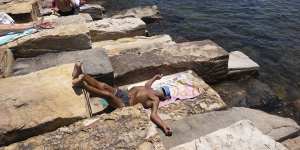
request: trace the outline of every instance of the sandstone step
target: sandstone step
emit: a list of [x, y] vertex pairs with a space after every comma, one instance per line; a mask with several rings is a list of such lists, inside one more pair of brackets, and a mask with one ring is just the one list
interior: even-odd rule
[[63, 26], [57, 26], [53, 29], [47, 29], [21, 38], [17, 40], [6, 45], [2, 46], [2, 48], [10, 48], [16, 58], [23, 57], [33, 57], [42, 54], [53, 52], [69, 51], [89, 49], [91, 48], [91, 42], [89, 34], [89, 30], [85, 23], [81, 24], [75, 24], [77, 25], [72, 24]]
[[69, 16], [61, 16], [59, 17], [55, 15], [44, 16], [44, 21], [52, 22], [55, 26], [59, 26], [72, 25], [80, 23], [88, 23], [93, 21], [92, 17], [88, 14], [84, 13], [84, 14], [73, 15]]
[[203, 40], [205, 41], [200, 41], [180, 43], [167, 46], [161, 49], [139, 49], [135, 51], [125, 52], [121, 55], [117, 55], [110, 58], [115, 72], [116, 83], [123, 85], [136, 82], [145, 80], [150, 78], [156, 74], [161, 73], [166, 75], [175, 73], [191, 69], [195, 71], [199, 75], [208, 83], [215, 82], [225, 77], [227, 73], [228, 53], [222, 48], [213, 42], [209, 40]]
[[111, 85], [112, 85], [113, 81], [113, 70], [109, 59], [106, 54], [105, 55], [104, 49], [99, 48], [97, 49], [86, 50], [66, 52], [54, 53], [50, 53], [30, 58], [22, 58], [16, 59], [16, 60], [13, 66], [12, 71], [14, 76], [18, 75], [22, 75], [56, 66], [63, 64], [74, 63], [78, 61], [79, 61], [83, 62], [83, 66], [86, 73], [93, 76], [94, 77], [99, 80], [107, 83]]
[[85, 4], [81, 6], [80, 7], [80, 8], [79, 12], [81, 13], [85, 13], [90, 14], [93, 19], [94, 20], [98, 20], [103, 18], [103, 15], [105, 11], [105, 8], [100, 5], [96, 4]]
[[29, 22], [35, 20], [37, 17], [36, 11], [33, 6], [34, 5], [36, 4], [36, 0], [14, 0], [10, 2], [5, 4], [1, 4], [0, 7], [0, 12], [4, 12], [10, 15], [15, 21], [15, 22], [20, 23]]
[[228, 127], [221, 129], [202, 137], [195, 139], [192, 141], [172, 148], [169, 150], [201, 150], [199, 149], [208, 150], [214, 150], [218, 149], [227, 150], [238, 150], [236, 149], [245, 150], [252, 150], [250, 149], [257, 150], [286, 150], [288, 149], [268, 136], [264, 135], [260, 130], [256, 128], [254, 123], [253, 123], [248, 120], [243, 120], [233, 124]]
[[18, 141], [37, 135], [54, 130], [61, 126], [68, 125], [74, 122], [87, 117], [86, 102], [83, 95], [77, 96], [72, 88], [71, 84], [72, 80], [71, 75], [73, 70], [74, 64], [68, 64], [43, 70], [22, 76], [6, 78], [0, 80], [0, 132], [0, 146], [6, 145]]
[[155, 35], [157, 36], [148, 37], [142, 36], [138, 36], [130, 38], [123, 38], [115, 40], [102, 41], [98, 42], [93, 42], [92, 46], [95, 48], [102, 48], [106, 49], [106, 53], [111, 57], [112, 56], [119, 55], [124, 53], [128, 53], [136, 51], [144, 51], [148, 50], [159, 49], [164, 47], [167, 45], [175, 44], [175, 43], [169, 35]]
[[229, 53], [228, 70], [229, 70], [228, 74], [229, 78], [240, 78], [246, 76], [246, 75], [249, 76], [258, 74], [258, 71], [260, 66], [246, 55], [243, 53], [239, 51], [234, 51]]
[[134, 17], [142, 19], [146, 24], [148, 24], [156, 22], [162, 19], [162, 15], [161, 17], [158, 7], [155, 5], [151, 6], [143, 6], [129, 9], [125, 10], [124, 10], [113, 15], [112, 18], [117, 18], [115, 19], [121, 18], [133, 16]]
[[271, 137], [277, 141], [281, 141], [290, 136], [298, 132], [300, 128], [294, 120], [288, 118], [284, 118], [268, 114], [264, 112], [257, 110], [239, 107], [235, 107], [228, 110], [211, 112], [206, 113], [192, 116], [190, 117], [170, 123], [173, 130], [173, 137], [168, 137], [162, 136], [164, 133], [160, 133], [164, 144], [168, 148], [173, 147], [190, 141], [194, 139], [208, 134], [215, 131], [226, 127], [238, 121], [246, 119], [252, 121], [257, 128], [265, 134]]
[[30, 147], [30, 149], [98, 149], [135, 149], [140, 144], [146, 141], [146, 137], [149, 125], [149, 119], [147, 115], [140, 104], [133, 107], [128, 107], [121, 109], [119, 109], [109, 114], [104, 114], [95, 118], [78, 122], [67, 127], [63, 127], [56, 130], [56, 131], [33, 137], [27, 140], [10, 145], [8, 147], [4, 147], [0, 148], [0, 150], [21, 150], [26, 147]]
[[93, 42], [94, 41], [115, 40], [119, 38], [127, 37], [131, 37], [141, 35], [143, 35], [145, 32], [146, 25], [141, 19], [130, 17], [127, 18], [117, 19], [108, 18], [90, 23], [89, 26], [91, 37]]

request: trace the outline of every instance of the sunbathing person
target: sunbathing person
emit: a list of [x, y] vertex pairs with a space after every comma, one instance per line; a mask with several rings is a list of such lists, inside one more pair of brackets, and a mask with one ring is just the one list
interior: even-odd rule
[[65, 16], [77, 14], [80, 6], [81, 5], [85, 3], [85, 1], [81, 0], [54, 0], [53, 3], [53, 7], [55, 12], [56, 12], [61, 16]]
[[142, 103], [143, 107], [147, 109], [151, 108], [151, 113], [150, 117], [151, 121], [155, 123], [159, 127], [160, 127], [167, 136], [171, 136], [172, 132], [171, 128], [162, 120], [158, 114], [158, 107], [160, 102], [170, 97], [170, 92], [167, 87], [163, 87], [157, 90], [152, 89], [151, 86], [155, 81], [161, 79], [162, 75], [156, 75], [151, 79], [143, 86], [134, 87], [128, 91], [124, 91], [117, 88], [114, 88], [102, 82], [96, 80], [90, 76], [83, 73], [82, 68], [82, 63], [76, 63], [74, 67], [73, 75], [73, 86], [81, 86], [87, 91], [91, 94], [103, 98], [107, 100], [110, 106], [114, 108], [119, 108], [123, 107], [137, 105], [135, 104]]

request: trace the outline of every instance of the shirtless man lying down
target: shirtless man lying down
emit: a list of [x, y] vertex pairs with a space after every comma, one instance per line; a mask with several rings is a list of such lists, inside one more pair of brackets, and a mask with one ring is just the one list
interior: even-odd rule
[[171, 128], [162, 120], [158, 114], [158, 107], [160, 102], [170, 97], [170, 91], [168, 87], [162, 87], [157, 90], [152, 89], [151, 86], [155, 81], [161, 79], [162, 75], [156, 75], [151, 79], [143, 86], [137, 86], [132, 88], [128, 91], [124, 91], [117, 88], [112, 87], [102, 82], [96, 80], [90, 76], [83, 73], [82, 68], [82, 63], [76, 63], [74, 67], [73, 75], [73, 86], [81, 86], [92, 95], [96, 95], [98, 97], [106, 99], [108, 101], [109, 105], [115, 108], [119, 108], [123, 107], [137, 105], [135, 104], [142, 103], [143, 107], [147, 109], [151, 108], [151, 113], [150, 117], [151, 121], [155, 123], [159, 127], [162, 129], [166, 136], [171, 136], [172, 132]]

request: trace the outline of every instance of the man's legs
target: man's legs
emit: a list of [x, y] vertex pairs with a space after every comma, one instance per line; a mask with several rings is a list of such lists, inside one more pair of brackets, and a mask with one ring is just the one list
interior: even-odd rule
[[85, 90], [87, 90], [89, 93], [98, 97], [106, 99], [111, 106], [115, 108], [123, 107], [125, 106], [121, 99], [117, 97], [114, 95], [116, 90], [112, 87], [102, 82], [100, 82], [91, 77], [92, 76], [82, 74], [81, 65], [81, 63], [76, 63], [74, 67], [74, 71], [72, 75], [73, 77], [73, 85], [77, 85], [82, 83], [83, 86]]

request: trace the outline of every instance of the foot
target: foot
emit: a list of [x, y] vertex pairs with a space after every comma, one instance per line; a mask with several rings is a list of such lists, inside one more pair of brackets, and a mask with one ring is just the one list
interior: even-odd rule
[[82, 83], [84, 76], [85, 75], [81, 74], [78, 76], [79, 77], [72, 80], [72, 85], [74, 86], [78, 86]]
[[79, 75], [83, 73], [81, 67], [82, 67], [82, 63], [79, 61], [75, 63], [72, 75], [73, 79], [78, 78]]

